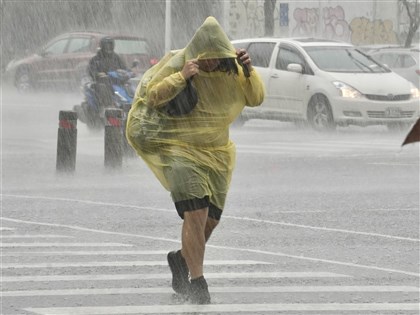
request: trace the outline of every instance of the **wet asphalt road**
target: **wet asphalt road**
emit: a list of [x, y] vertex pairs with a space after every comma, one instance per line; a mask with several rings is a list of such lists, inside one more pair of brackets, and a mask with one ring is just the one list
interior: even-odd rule
[[45, 92], [22, 96], [3, 88], [1, 101], [2, 195], [1, 231], [2, 314], [228, 314], [419, 314], [419, 144], [400, 147], [406, 132], [391, 133], [384, 127], [340, 128], [333, 134], [316, 133], [309, 129], [296, 129], [293, 124], [259, 120], [248, 122], [244, 127], [230, 131], [237, 146], [237, 165], [223, 218], [207, 248], [205, 270], [213, 300], [211, 306], [193, 306], [173, 295], [170, 286], [170, 276], [165, 257], [168, 251], [179, 248], [181, 222], [172, 206], [168, 193], [162, 189], [142, 161], [134, 157], [125, 157], [122, 170], [106, 170], [103, 159], [103, 131], [92, 132], [79, 122], [76, 172], [67, 176], [55, 173], [58, 110], [68, 110], [82, 99], [77, 93], [58, 93]]

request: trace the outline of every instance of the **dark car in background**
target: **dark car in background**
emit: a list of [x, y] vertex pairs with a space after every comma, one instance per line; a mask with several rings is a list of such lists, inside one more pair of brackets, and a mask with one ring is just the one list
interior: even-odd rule
[[53, 86], [58, 87], [65, 86], [78, 87], [87, 75], [86, 69], [90, 59], [97, 53], [101, 38], [109, 36], [115, 39], [115, 51], [125, 62], [130, 69], [135, 63], [137, 72], [145, 71], [158, 60], [152, 56], [148, 41], [144, 38], [128, 35], [97, 32], [87, 32], [74, 32], [66, 33], [54, 38], [35, 52], [21, 59], [12, 60], [7, 66], [5, 72], [5, 76], [6, 80], [14, 84], [19, 91], [23, 92], [44, 86]]

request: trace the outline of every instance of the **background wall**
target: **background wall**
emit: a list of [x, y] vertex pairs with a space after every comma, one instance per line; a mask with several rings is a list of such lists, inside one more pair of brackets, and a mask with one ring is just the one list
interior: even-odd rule
[[[344, 1], [327, 1], [276, 1], [276, 7], [274, 13], [275, 22], [274, 35], [282, 37], [299, 36], [311, 36], [345, 41], [358, 45], [385, 44], [394, 44], [404, 41], [407, 22], [407, 16], [397, 1], [364, 1], [360, 0]], [[259, 37], [264, 35], [264, 0], [230, 0], [230, 34], [235, 38]]]

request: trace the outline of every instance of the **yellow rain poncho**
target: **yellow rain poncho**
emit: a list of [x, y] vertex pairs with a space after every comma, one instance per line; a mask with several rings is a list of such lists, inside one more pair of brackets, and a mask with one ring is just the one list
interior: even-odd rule
[[229, 126], [241, 112], [245, 106], [256, 106], [262, 103], [264, 96], [263, 84], [256, 71], [251, 71], [248, 78], [244, 76], [242, 68], [238, 65], [238, 75], [221, 71], [207, 72], [201, 70], [193, 78], [192, 82], [197, 92], [198, 102], [195, 108], [189, 113], [183, 116], [169, 116], [161, 110], [167, 103], [186, 87], [186, 81], [180, 72], [186, 61], [193, 59], [237, 58], [235, 50], [221, 27], [213, 17], [209, 17], [197, 31], [187, 46], [182, 50], [168, 53], [160, 62], [145, 73], [137, 89], [132, 108], [129, 113], [126, 134], [130, 144], [147, 164], [165, 188], [170, 191], [175, 202], [192, 198], [201, 198], [208, 196], [211, 204], [223, 210], [226, 195], [235, 163], [235, 146], [229, 139]]

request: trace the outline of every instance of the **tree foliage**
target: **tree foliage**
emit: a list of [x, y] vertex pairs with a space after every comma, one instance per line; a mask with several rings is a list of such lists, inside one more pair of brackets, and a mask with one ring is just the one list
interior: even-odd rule
[[416, 32], [418, 30], [420, 23], [420, 7], [419, 0], [409, 1], [411, 0], [399, 0], [405, 8], [408, 16], [409, 18], [409, 24], [408, 33], [405, 42], [404, 47], [408, 48], [409, 47], [410, 47]]

